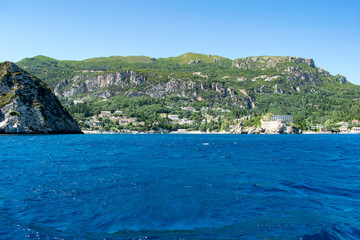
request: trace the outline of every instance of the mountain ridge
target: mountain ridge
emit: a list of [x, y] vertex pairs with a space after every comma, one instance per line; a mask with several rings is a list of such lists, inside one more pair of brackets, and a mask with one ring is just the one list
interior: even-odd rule
[[189, 59], [194, 60], [198, 58], [205, 58], [211, 59], [216, 58], [233, 61], [238, 59], [253, 58], [260, 58], [264, 57], [277, 58], [286, 58], [290, 57], [294, 58], [313, 59], [311, 58], [304, 57], [298, 56], [281, 56], [269, 55], [249, 56], [234, 58], [234, 59], [212, 54], [205, 54], [192, 52], [188, 52], [178, 56], [160, 57], [157, 58], [149, 56], [143, 55], [129, 55], [127, 56], [117, 55], [97, 57], [88, 58], [80, 60], [72, 60], [68, 59], [62, 60], [43, 55], [37, 55], [32, 57], [28, 57], [24, 58], [16, 63], [16, 64], [20, 63], [21, 64], [24, 60], [35, 59], [46, 59], [55, 60], [61, 62], [68, 62], [66, 61], [76, 62], [96, 60], [113, 59], [125, 59], [129, 58], [129, 59], [133, 58], [138, 59], [140, 63], [142, 58], [147, 59]]
[[[50, 58], [38, 57], [24, 59], [18, 63], [22, 67], [46, 81], [69, 110], [76, 116], [77, 120], [87, 121], [86, 117], [98, 115], [101, 110], [117, 111], [123, 109], [127, 116], [144, 116], [138, 119], [150, 119], [154, 120], [151, 124], [159, 122], [154, 114], [166, 113], [181, 114], [180, 108], [192, 108], [198, 111], [203, 108], [222, 109], [232, 112], [232, 116], [222, 113], [217, 113], [225, 118], [228, 125], [235, 120], [234, 116], [245, 115], [258, 117], [268, 113], [293, 115], [296, 123], [303, 128], [309, 128], [330, 119], [333, 126], [336, 121], [347, 119], [360, 119], [360, 105], [357, 99], [360, 99], [360, 87], [350, 82], [341, 74], [332, 75], [327, 71], [317, 66], [312, 58], [285, 56], [264, 56], [237, 58], [233, 60], [213, 55], [190, 53], [186, 53], [176, 57], [162, 58], [113, 56], [106, 58], [94, 58], [81, 61], [60, 61]], [[118, 101], [132, 102], [129, 106]], [[197, 122], [196, 129], [205, 123]], [[153, 107], [155, 112], [144, 110]], [[206, 114], [202, 113], [203, 121]], [[132, 103], [134, 109], [129, 109]]]

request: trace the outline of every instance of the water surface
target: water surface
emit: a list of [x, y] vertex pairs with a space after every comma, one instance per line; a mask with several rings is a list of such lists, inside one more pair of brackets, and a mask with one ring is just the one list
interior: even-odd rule
[[305, 240], [332, 239], [360, 239], [360, 135], [46, 135], [0, 136], [0, 228], [0, 239], [216, 239], [301, 239]]

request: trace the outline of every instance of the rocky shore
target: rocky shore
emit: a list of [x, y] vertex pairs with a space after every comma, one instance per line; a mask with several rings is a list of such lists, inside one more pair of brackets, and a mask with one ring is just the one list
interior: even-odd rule
[[34, 76], [23, 70], [13, 63], [9, 62], [0, 63], [0, 134], [43, 134], [48, 133], [52, 134], [59, 133], [82, 133], [77, 123], [68, 112], [61, 104], [50, 88], [43, 82]]

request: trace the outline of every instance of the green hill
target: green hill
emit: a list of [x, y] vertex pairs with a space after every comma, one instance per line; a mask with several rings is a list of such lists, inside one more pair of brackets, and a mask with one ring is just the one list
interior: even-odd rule
[[232, 60], [219, 56], [211, 55], [199, 54], [188, 52], [190, 53], [186, 53], [177, 57], [164, 58], [166, 59], [164, 60], [170, 61], [174, 61], [181, 64], [194, 64], [202, 62], [203, 63], [211, 63], [222, 62], [226, 62], [230, 63]]
[[[191, 119], [197, 118], [198, 122], [191, 127], [198, 129], [204, 124], [205, 115], [213, 117], [213, 128], [222, 129], [228, 126], [241, 116], [253, 116], [254, 119], [268, 113], [293, 115], [298, 128], [306, 129], [317, 124], [324, 124], [335, 130], [337, 121], [349, 121], [355, 119], [360, 119], [360, 88], [346, 80], [345, 76], [339, 75], [333, 76], [328, 72], [316, 66], [313, 60], [308, 58], [271, 56], [247, 57], [233, 60], [217, 56], [191, 53], [187, 53], [177, 57], [161, 58], [157, 59], [143, 56], [136, 56], [124, 57], [118, 56], [86, 59], [82, 61], [61, 61], [43, 56], [38, 56], [21, 60], [18, 65], [47, 82], [78, 119], [84, 120], [88, 117], [98, 114], [101, 110], [122, 111], [128, 116], [132, 116], [144, 121], [149, 119], [153, 122], [159, 122], [158, 113], [188, 114]], [[181, 110], [187, 107], [195, 109], [191, 114]], [[213, 111], [221, 108], [222, 112]], [[151, 128], [156, 128], [150, 122]], [[214, 120], [220, 116], [224, 118]]]

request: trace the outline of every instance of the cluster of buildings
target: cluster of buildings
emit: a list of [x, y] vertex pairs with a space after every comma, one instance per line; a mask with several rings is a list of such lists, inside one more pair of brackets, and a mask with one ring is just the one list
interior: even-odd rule
[[[355, 125], [359, 125], [359, 120], [352, 120], [351, 123], [347, 122], [340, 122], [336, 123], [337, 128], [339, 133], [345, 134], [348, 133], [360, 133], [360, 127]], [[311, 127], [311, 130], [314, 130], [320, 132], [330, 132], [329, 130], [325, 130], [323, 126], [321, 125], [316, 125]]]
[[[360, 133], [360, 127], [353, 126], [352, 128], [349, 127], [349, 123], [347, 122], [340, 122], [335, 125], [341, 126], [339, 128], [340, 133]], [[351, 124], [353, 125], [357, 125], [359, 124], [359, 120], [352, 120]]]
[[194, 123], [194, 121], [190, 120], [187, 118], [180, 118], [179, 115], [163, 113], [160, 116], [163, 118], [168, 118], [172, 124], [186, 125], [190, 125]]
[[102, 123], [104, 119], [109, 119], [115, 122], [119, 122], [117, 123], [121, 126], [125, 126], [129, 124], [131, 124], [137, 126], [141, 125], [142, 127], [144, 124], [144, 122], [138, 122], [137, 123], [136, 118], [134, 118], [122, 116], [123, 112], [121, 111], [116, 111], [113, 113], [110, 112], [112, 111], [101, 111], [98, 116], [94, 116], [85, 122], [86, 123], [93, 127], [101, 129], [102, 127]]
[[[128, 117], [121, 111], [117, 111], [113, 112], [109, 111], [102, 111], [96, 116], [94, 116], [84, 121], [84, 123], [88, 125], [88, 129], [96, 130], [101, 131], [105, 131], [104, 128], [108, 120], [122, 127], [118, 128], [125, 132], [127, 128], [134, 129], [133, 127], [137, 127], [144, 126], [145, 123], [141, 121], [137, 121], [137, 119], [133, 117]], [[177, 125], [181, 125], [183, 129], [179, 129], [182, 131], [189, 126], [195, 124], [195, 121], [186, 117], [183, 117], [182, 114], [177, 114], [159, 113], [160, 118], [166, 119], [170, 124]], [[182, 111], [201, 112], [203, 117], [202, 124], [208, 123], [212, 121], [217, 121], [217, 118], [208, 113], [209, 110], [216, 112], [224, 113], [228, 113], [231, 111], [227, 109], [217, 108], [213, 108], [205, 107], [201, 109], [197, 110], [192, 107], [188, 106], [184, 106], [180, 108]], [[132, 126], [131, 128], [128, 126]], [[232, 126], [228, 126], [231, 128]]]
[[[261, 128], [265, 129], [277, 127], [279, 123], [288, 125], [292, 125], [293, 123], [293, 117], [290, 115], [273, 115], [266, 119], [261, 119]], [[360, 129], [359, 124], [359, 120], [352, 120], [351, 123], [347, 122], [339, 122], [335, 124], [338, 126], [338, 132], [343, 134], [348, 133], [356, 133], [360, 134]], [[326, 129], [321, 125], [316, 125], [311, 127], [311, 130], [322, 133], [332, 133], [332, 131]]]
[[[90, 125], [90, 129], [96, 129], [102, 132], [104, 125], [104, 121], [108, 119], [120, 126], [122, 126], [123, 131], [127, 131], [128, 126], [132, 126], [137, 127], [144, 126], [145, 123], [136, 119], [136, 118], [124, 116], [123, 111], [116, 111], [112, 113], [111, 111], [102, 111], [97, 115], [85, 121], [86, 124]], [[260, 120], [261, 126], [262, 129], [272, 131], [281, 128], [285, 129], [292, 128], [293, 122], [293, 115], [273, 115], [269, 114]], [[321, 125], [317, 125], [310, 127], [311, 131], [303, 132], [306, 133], [356, 133], [360, 134], [359, 120], [353, 120], [350, 122], [340, 122], [336, 123], [336, 127], [331, 131], [325, 128]], [[179, 128], [185, 128], [195, 123], [194, 121], [185, 117], [181, 117], [181, 115], [164, 113], [160, 113], [160, 117], [168, 120], [171, 124], [184, 126]], [[218, 108], [204, 108], [199, 111], [196, 110], [192, 107], [181, 107], [181, 110], [197, 112], [202, 112], [202, 124], [210, 123], [212, 121], [217, 121], [216, 114], [215, 117], [207, 112], [209, 110], [215, 110], [219, 112], [228, 112], [229, 110]], [[230, 130], [235, 127], [232, 124], [240, 121], [239, 118], [226, 123]], [[243, 120], [250, 119], [250, 115], [242, 118]], [[186, 131], [184, 129], [180, 129], [180, 131]], [[135, 129], [131, 127], [129, 129]]]

